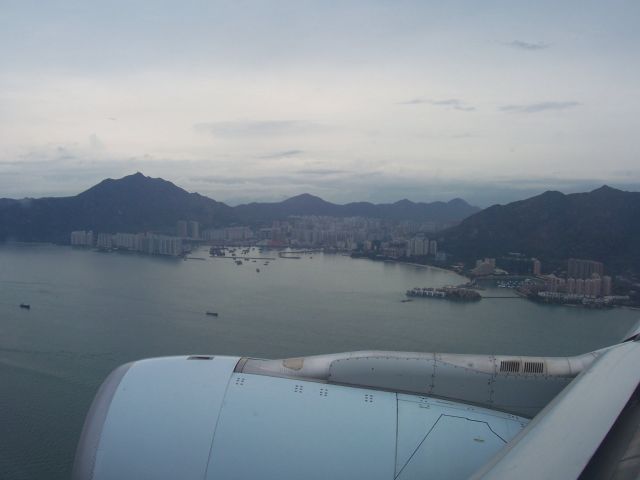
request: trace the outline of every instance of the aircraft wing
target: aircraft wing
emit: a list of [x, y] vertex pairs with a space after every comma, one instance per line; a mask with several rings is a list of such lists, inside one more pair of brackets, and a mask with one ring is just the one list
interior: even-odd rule
[[487, 465], [474, 475], [474, 479], [496, 480], [517, 478], [522, 479], [629, 478], [638, 478], [640, 470], [640, 341], [629, 341], [607, 351], [585, 370], [543, 410]]

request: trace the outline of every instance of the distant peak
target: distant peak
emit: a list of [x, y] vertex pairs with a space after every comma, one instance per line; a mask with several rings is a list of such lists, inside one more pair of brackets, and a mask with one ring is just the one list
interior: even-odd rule
[[149, 179], [152, 177], [148, 177], [138, 171], [136, 173], [122, 177], [120, 180], [144, 180]]
[[325, 201], [319, 197], [313, 195], [308, 193], [303, 193], [289, 198], [284, 201]]
[[566, 195], [565, 194], [559, 191], [553, 190], [549, 190], [544, 192], [539, 196], [544, 197], [563, 197]]
[[605, 184], [589, 193], [608, 193], [618, 192], [622, 191], [612, 187], [611, 187]]
[[151, 190], [168, 192], [169, 191], [184, 193], [188, 192], [168, 181], [161, 178], [154, 178], [145, 176], [140, 172], [136, 172], [135, 174], [131, 174], [118, 179], [106, 179], [78, 195], [91, 195], [104, 193], [111, 194], [115, 192], [119, 195], [126, 191], [147, 191]]

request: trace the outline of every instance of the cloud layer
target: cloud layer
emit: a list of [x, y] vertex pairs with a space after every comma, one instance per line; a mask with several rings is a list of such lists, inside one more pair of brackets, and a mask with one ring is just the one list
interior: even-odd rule
[[[164, 177], [223, 201], [272, 199], [307, 191], [335, 200], [392, 200], [405, 197], [421, 200], [467, 196], [455, 185], [470, 189], [506, 178], [513, 183], [545, 173], [546, 179], [600, 180], [602, 184], [636, 180], [640, 100], [637, 94], [640, 2], [515, 2], [506, 9], [503, 2], [434, 2], [414, 0], [394, 2], [356, 0], [348, 2], [253, 2], [250, 6], [237, 2], [158, 2], [154, 0], [95, 2], [4, 2], [0, 24], [0, 196], [20, 197], [77, 193], [107, 176], [116, 177], [137, 171]], [[216, 179], [212, 182], [196, 182], [196, 178]]]
[[530, 51], [544, 50], [550, 47], [550, 45], [542, 42], [538, 42], [534, 43], [518, 40], [514, 40], [509, 42], [505, 42], [505, 45], [516, 49]]
[[542, 112], [564, 110], [580, 106], [580, 103], [575, 101], [544, 101], [546, 102], [541, 102], [519, 105], [507, 105], [500, 107], [500, 111], [511, 113], [538, 113]]
[[476, 108], [467, 104], [462, 100], [453, 98], [440, 100], [432, 100], [421, 98], [416, 98], [398, 103], [401, 105], [414, 105], [427, 104], [435, 106], [446, 107], [454, 110], [467, 111], [472, 111], [476, 110]]

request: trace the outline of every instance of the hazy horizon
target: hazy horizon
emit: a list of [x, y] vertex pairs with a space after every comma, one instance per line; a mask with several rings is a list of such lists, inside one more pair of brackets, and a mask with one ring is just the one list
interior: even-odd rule
[[0, 198], [72, 195], [108, 177], [117, 178], [138, 170], [230, 204], [276, 200], [307, 192], [337, 203], [362, 200], [375, 202], [448, 200], [457, 196], [481, 207], [524, 198], [552, 189], [567, 193], [590, 190], [604, 184], [636, 190], [640, 182], [636, 132], [640, 126], [637, 53], [640, 4], [621, 1], [518, 4], [499, 2], [377, 2], [321, 3], [305, 1], [263, 2], [169, 2], [155, 1], [92, 3], [75, 1], [43, 2], [5, 0], [0, 18], [0, 60]]

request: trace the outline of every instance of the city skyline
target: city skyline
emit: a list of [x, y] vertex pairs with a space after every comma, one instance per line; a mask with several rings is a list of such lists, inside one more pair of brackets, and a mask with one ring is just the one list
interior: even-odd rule
[[0, 24], [0, 54], [5, 68], [0, 78], [2, 113], [0, 117], [0, 188], [6, 197], [64, 196], [88, 187], [101, 177], [119, 177], [136, 170], [177, 181], [189, 189], [231, 204], [277, 200], [306, 192], [340, 203], [357, 200], [384, 202], [405, 198], [424, 202], [461, 197], [482, 207], [527, 197], [551, 189], [572, 193], [607, 184], [629, 190], [638, 190], [637, 146], [633, 134], [638, 129], [635, 49], [639, 6], [626, 2], [594, 3], [574, 2], [512, 5], [464, 2], [442, 6], [430, 2], [325, 4], [306, 2], [258, 3], [188, 2], [177, 5], [150, 2], [95, 4], [68, 2], [46, 4], [7, 1]]

